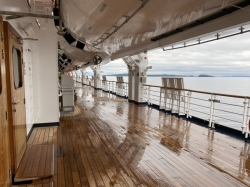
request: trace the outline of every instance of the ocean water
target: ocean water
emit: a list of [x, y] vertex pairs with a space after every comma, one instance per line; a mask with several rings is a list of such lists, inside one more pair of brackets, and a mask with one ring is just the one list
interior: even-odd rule
[[[189, 89], [209, 92], [212, 93], [218, 93], [243, 96], [250, 97], [250, 77], [184, 77], [184, 88]], [[214, 119], [216, 123], [236, 129], [241, 131], [241, 127], [243, 119], [244, 103], [245, 99], [234, 98], [230, 97], [216, 96], [216, 100], [220, 100], [220, 103], [215, 103]], [[206, 120], [210, 119], [210, 107], [211, 103], [207, 100], [211, 98], [211, 94], [206, 94], [192, 93], [191, 99], [190, 112], [191, 116], [194, 116]], [[162, 86], [161, 77], [147, 77], [147, 84], [151, 85]], [[152, 89], [154, 96], [150, 96], [151, 102], [155, 104], [159, 105], [159, 89]], [[107, 80], [112, 81], [116, 81], [116, 76], [107, 76]], [[124, 77], [124, 82], [128, 82], [128, 77]], [[184, 113], [184, 102], [181, 105]], [[145, 90], [145, 98], [148, 93]], [[187, 96], [187, 92], [184, 92], [185, 96]]]

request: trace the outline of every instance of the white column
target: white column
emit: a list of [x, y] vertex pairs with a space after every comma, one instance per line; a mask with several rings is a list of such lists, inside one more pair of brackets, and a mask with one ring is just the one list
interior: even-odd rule
[[134, 99], [134, 85], [135, 81], [134, 76], [135, 78], [135, 73], [134, 69], [136, 69], [132, 66], [128, 66], [128, 84], [129, 82], [128, 87], [128, 100], [133, 101]]
[[83, 69], [81, 70], [82, 74], [82, 84], [86, 85], [87, 84], [86, 75], [86, 69]]
[[145, 53], [141, 54], [141, 58], [140, 61], [135, 61], [135, 73], [134, 80], [135, 78], [134, 89], [134, 101], [138, 103], [146, 102], [145, 101], [145, 99], [143, 97], [143, 84], [147, 83], [146, 82], [147, 73], [148, 61], [147, 55], [148, 54]]
[[143, 97], [143, 84], [147, 83], [146, 82], [147, 73], [148, 67], [148, 62], [147, 53], [143, 53], [133, 56], [124, 57], [123, 60], [127, 65], [128, 67], [129, 90], [128, 99], [131, 101], [135, 101], [136, 103], [140, 103], [145, 102], [145, 99]]
[[75, 75], [75, 81], [78, 82], [78, 71], [74, 71]]
[[92, 69], [94, 73], [94, 78], [93, 76], [94, 80], [94, 88], [97, 89], [101, 89], [101, 77], [100, 79], [101, 75], [101, 69], [99, 65], [95, 65], [97, 66], [91, 66], [91, 70]]
[[76, 82], [81, 82], [80, 77], [80, 70], [76, 70], [78, 71], [75, 71], [76, 75]]

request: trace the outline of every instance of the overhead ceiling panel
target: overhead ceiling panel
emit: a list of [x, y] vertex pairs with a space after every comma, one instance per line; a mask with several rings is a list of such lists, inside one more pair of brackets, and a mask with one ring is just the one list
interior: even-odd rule
[[120, 53], [118, 52], [130, 47], [142, 44], [146, 41], [150, 42], [151, 38], [173, 30], [194, 21], [205, 17], [241, 1], [242, 0], [159, 0], [149, 0], [145, 7], [138, 12], [122, 27], [109, 37], [109, 34], [126, 20], [126, 16], [131, 16], [145, 0], [141, 1], [141, 0], [91, 0], [62, 0], [61, 12], [63, 17], [64, 23], [76, 38], [81, 39], [91, 44], [108, 36], [108, 39], [98, 46], [104, 51], [109, 54]]
[[[48, 0], [35, 0], [34, 3], [34, 13], [38, 14], [51, 15], [52, 15], [53, 9], [53, 2]], [[41, 18], [37, 18], [38, 23], [40, 24], [40, 28], [43, 29], [55, 29], [54, 22], [54, 20], [50, 19]]]
[[26, 1], [24, 0], [1, 0], [0, 5], [0, 10], [3, 11], [20, 12], [29, 12], [29, 10], [30, 10], [28, 5]]

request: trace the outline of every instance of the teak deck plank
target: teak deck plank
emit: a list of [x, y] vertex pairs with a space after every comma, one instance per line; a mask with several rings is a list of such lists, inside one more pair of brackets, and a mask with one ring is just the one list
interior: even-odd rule
[[54, 172], [54, 153], [53, 155], [54, 150], [54, 146], [52, 145], [43, 145], [36, 144], [32, 145], [28, 145], [25, 153], [23, 157], [14, 179], [16, 181], [23, 181], [48, 177], [53, 176]]
[[53, 187], [53, 182], [49, 182], [51, 183], [40, 184], [36, 184], [24, 185], [11, 185], [14, 187]]
[[[34, 146], [38, 144], [49, 145], [54, 145], [55, 152], [53, 158], [55, 159], [54, 166], [55, 175], [51, 178], [36, 181], [35, 185], [52, 182], [54, 187], [66, 187], [70, 186], [95, 187], [100, 186], [107, 187], [111, 186], [120, 187], [153, 187], [186, 186], [196, 187], [205, 186], [250, 186], [250, 145], [233, 137], [209, 129], [205, 127], [194, 124], [189, 121], [161, 112], [143, 105], [139, 105], [132, 103], [113, 95], [85, 86], [81, 87], [79, 84], [77, 90], [81, 91], [76, 104], [74, 113], [65, 114], [61, 116], [60, 127], [35, 128], [29, 139], [28, 144]], [[37, 155], [46, 153], [41, 148], [37, 147], [36, 152], [30, 154], [30, 160], [33, 161], [33, 165], [37, 163], [34, 159]], [[31, 170], [29, 162], [26, 169], [23, 165], [23, 172], [27, 174], [29, 170], [34, 174], [40, 169], [33, 166]], [[48, 171], [50, 167], [44, 166], [44, 170]], [[47, 161], [50, 158], [45, 157]]]

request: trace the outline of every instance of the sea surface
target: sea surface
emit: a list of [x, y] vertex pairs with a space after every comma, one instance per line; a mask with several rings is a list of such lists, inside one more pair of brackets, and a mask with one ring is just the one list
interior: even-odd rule
[[[184, 88], [189, 89], [209, 92], [212, 93], [218, 93], [250, 97], [250, 77], [184, 77]], [[216, 100], [220, 100], [220, 103], [215, 103], [214, 119], [216, 123], [236, 129], [241, 130], [242, 123], [243, 119], [244, 103], [245, 99], [241, 99], [229, 97], [216, 96]], [[206, 120], [210, 119], [210, 109], [211, 103], [207, 100], [211, 98], [211, 94], [202, 94], [192, 93], [191, 98], [190, 112], [191, 116], [197, 117]], [[162, 86], [161, 77], [147, 77], [147, 84], [151, 85]], [[159, 89], [156, 88], [154, 93], [155, 96], [150, 97], [152, 103], [159, 105], [160, 101], [159, 100]], [[112, 81], [116, 81], [116, 76], [107, 76], [107, 80]], [[124, 82], [128, 82], [128, 77], [124, 76]], [[181, 104], [184, 113], [184, 102]], [[145, 90], [145, 98], [149, 92], [146, 91]], [[185, 96], [187, 96], [187, 92], [184, 92]]]

